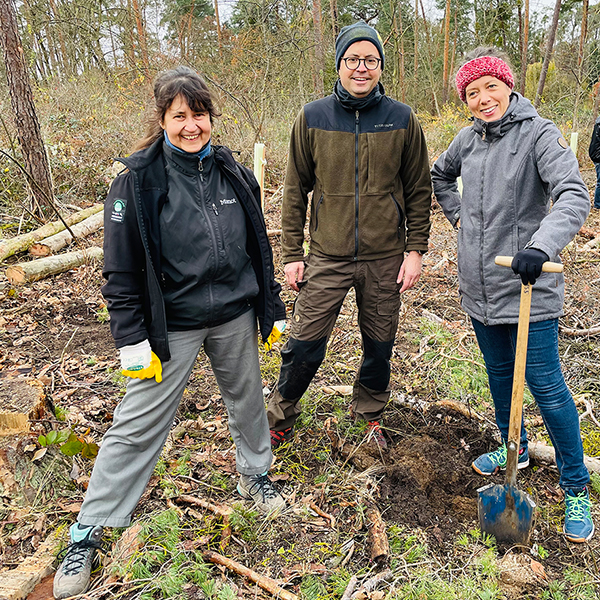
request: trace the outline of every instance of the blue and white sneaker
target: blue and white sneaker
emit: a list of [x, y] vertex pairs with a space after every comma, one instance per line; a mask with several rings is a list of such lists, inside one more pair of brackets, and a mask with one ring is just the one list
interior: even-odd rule
[[566, 507], [563, 531], [568, 541], [578, 543], [582, 543], [588, 541], [592, 538], [595, 529], [591, 514], [591, 504], [588, 487], [577, 489], [567, 489], [565, 493], [565, 503]]
[[[488, 476], [496, 473], [500, 470], [505, 470], [507, 462], [507, 449], [504, 442], [498, 449], [492, 452], [481, 455], [472, 463], [472, 468], [481, 475]], [[529, 466], [529, 457], [527, 447], [521, 447], [519, 453], [517, 468], [522, 469]]]

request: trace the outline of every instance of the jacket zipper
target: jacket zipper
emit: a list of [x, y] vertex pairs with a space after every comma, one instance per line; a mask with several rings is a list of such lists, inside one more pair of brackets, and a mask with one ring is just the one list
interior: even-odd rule
[[[198, 169], [198, 174], [200, 181], [200, 202], [209, 230], [214, 256], [214, 267], [211, 274], [211, 278], [208, 280], [207, 285], [209, 296], [209, 308], [211, 312], [211, 319], [212, 317], [212, 309], [214, 305], [214, 299], [212, 281], [212, 276], [218, 272], [219, 255], [218, 248], [218, 243], [215, 228], [212, 222], [208, 211], [207, 204], [204, 199], [203, 186], [205, 182], [205, 177], [203, 173], [203, 164], [201, 160], [199, 160]], [[212, 207], [216, 215], [219, 215], [213, 202]]]
[[[482, 171], [481, 184], [480, 207], [480, 259], [479, 263], [480, 277], [484, 307], [484, 325], [488, 325], [487, 313], [488, 311], [488, 300], [485, 288], [483, 259], [484, 243], [484, 217], [483, 202], [485, 174], [486, 165], [490, 146], [489, 140], [486, 145]], [[487, 126], [484, 124], [482, 140], [485, 140]]]
[[359, 232], [358, 230], [359, 208], [359, 113], [358, 109], [355, 113], [355, 243], [354, 260], [358, 261], [358, 236]]
[[318, 229], [318, 212], [324, 197], [324, 195], [322, 194], [316, 206], [315, 211], [315, 231], [319, 230]]

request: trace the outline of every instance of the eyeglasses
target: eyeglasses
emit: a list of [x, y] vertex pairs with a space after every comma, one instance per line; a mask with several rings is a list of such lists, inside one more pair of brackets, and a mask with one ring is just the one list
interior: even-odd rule
[[381, 59], [373, 57], [361, 58], [351, 57], [346, 58], [342, 58], [346, 66], [350, 70], [354, 70], [358, 68], [362, 61], [367, 70], [373, 70], [377, 69], [381, 61]]

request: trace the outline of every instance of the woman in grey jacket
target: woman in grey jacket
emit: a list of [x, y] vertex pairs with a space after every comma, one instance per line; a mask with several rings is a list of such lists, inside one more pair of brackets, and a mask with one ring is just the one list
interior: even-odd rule
[[[469, 54], [456, 76], [457, 90], [473, 115], [473, 125], [460, 131], [447, 150], [437, 160], [432, 170], [434, 193], [446, 216], [458, 231], [458, 276], [462, 307], [470, 315], [485, 362], [502, 444], [499, 448], [476, 459], [472, 466], [480, 474], [489, 475], [505, 468], [509, 419], [521, 282], [535, 284], [533, 290], [526, 374], [527, 383], [537, 403], [555, 449], [566, 506], [564, 532], [568, 540], [579, 543], [589, 540], [594, 533], [588, 487], [589, 475], [584, 463], [578, 413], [561, 371], [558, 352], [558, 317], [563, 314], [564, 282], [562, 274], [541, 273], [542, 264], [548, 260], [559, 261], [559, 254], [578, 232], [590, 210], [589, 193], [580, 176], [577, 160], [556, 126], [539, 116], [529, 101], [512, 90], [514, 83], [512, 73], [502, 53], [494, 48], [478, 48]], [[526, 431], [522, 423], [518, 468], [525, 468], [529, 463]], [[514, 256], [512, 271], [494, 265], [496, 255]], [[461, 196], [456, 185], [458, 177], [462, 177], [463, 189]]]
[[56, 599], [82, 595], [89, 585], [91, 567], [105, 527], [126, 527], [157, 462], [201, 347], [208, 356], [228, 412], [229, 429], [235, 443], [239, 493], [266, 514], [281, 510], [286, 503], [267, 475], [272, 458], [257, 347], [257, 319], [265, 340], [271, 340], [274, 321], [285, 319], [285, 308], [279, 297], [280, 286], [275, 281], [272, 255], [258, 199], [259, 187], [251, 172], [235, 162], [228, 148], [211, 145], [212, 120], [216, 113], [209, 89], [198, 74], [185, 66], [161, 74], [154, 83], [155, 117], [149, 124], [149, 135], [138, 144], [138, 151], [122, 161], [127, 168], [114, 180], [105, 207], [104, 293], [111, 318], [111, 332], [119, 349], [123, 374], [129, 378], [126, 394], [114, 412], [113, 424], [104, 437], [78, 518], [70, 530], [71, 542], [54, 580], [54, 595]]

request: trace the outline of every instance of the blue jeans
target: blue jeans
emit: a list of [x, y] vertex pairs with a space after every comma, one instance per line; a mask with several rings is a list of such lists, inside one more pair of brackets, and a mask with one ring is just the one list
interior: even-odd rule
[[600, 209], [600, 163], [595, 163], [595, 167], [597, 175], [597, 180], [594, 197], [594, 208]]
[[[530, 323], [527, 355], [526, 380], [531, 393], [535, 399], [556, 452], [556, 461], [560, 474], [560, 486], [564, 489], [584, 487], [589, 483], [589, 474], [583, 460], [583, 451], [579, 423], [579, 417], [574, 401], [566, 384], [560, 366], [558, 350], [558, 319]], [[517, 331], [517, 324], [487, 326], [472, 318], [473, 326], [485, 361], [491, 393], [494, 401], [496, 421], [503, 441], [507, 442], [512, 389]], [[522, 421], [521, 430], [521, 446], [527, 446], [527, 434]]]

